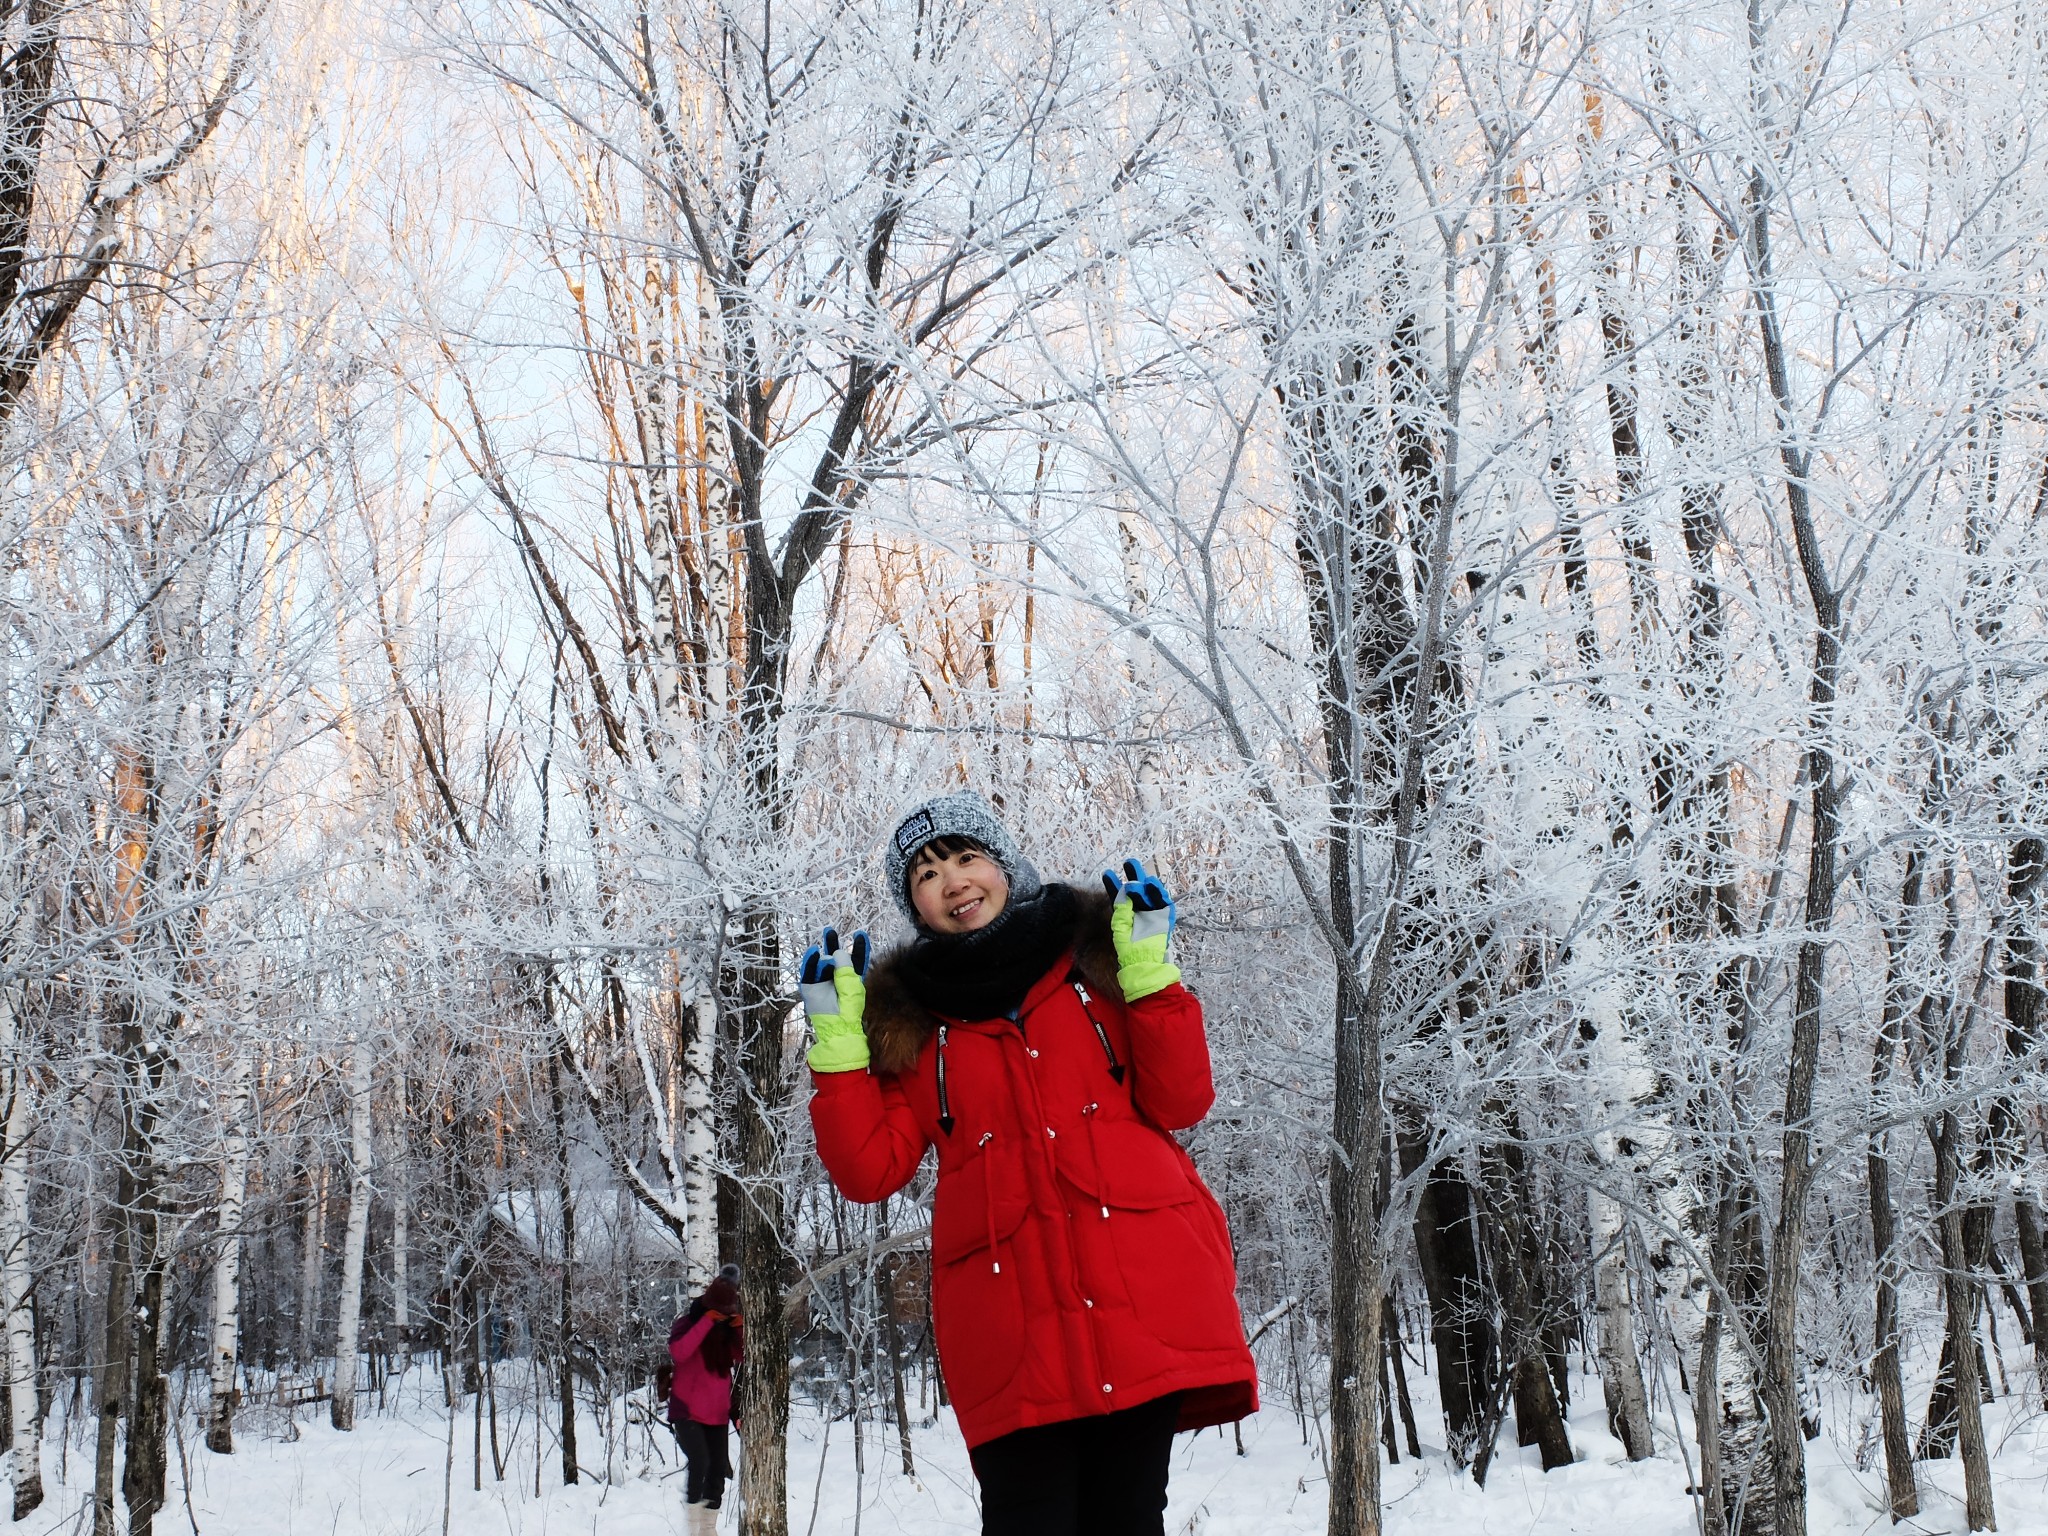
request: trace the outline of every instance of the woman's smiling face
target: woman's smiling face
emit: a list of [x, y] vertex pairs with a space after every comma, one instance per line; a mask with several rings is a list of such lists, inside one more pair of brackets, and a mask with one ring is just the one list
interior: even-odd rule
[[1000, 864], [979, 847], [957, 840], [947, 853], [945, 843], [927, 845], [914, 860], [908, 878], [911, 900], [925, 929], [938, 934], [967, 934], [989, 925], [1005, 910], [1010, 884]]

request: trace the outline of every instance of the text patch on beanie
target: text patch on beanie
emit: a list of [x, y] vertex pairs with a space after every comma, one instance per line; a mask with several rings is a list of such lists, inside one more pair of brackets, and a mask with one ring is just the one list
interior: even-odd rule
[[927, 811], [920, 810], [909, 818], [896, 830], [895, 843], [899, 852], [907, 856], [913, 854], [925, 844], [934, 839], [934, 825], [932, 815]]

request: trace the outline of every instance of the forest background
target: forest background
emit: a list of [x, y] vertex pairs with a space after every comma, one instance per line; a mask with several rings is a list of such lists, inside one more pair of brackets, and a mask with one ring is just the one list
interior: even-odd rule
[[1206, 1003], [1220, 1101], [1190, 1145], [1229, 1213], [1266, 1392], [1320, 1447], [1334, 1536], [1379, 1530], [1382, 1457], [1420, 1454], [1404, 1362], [1427, 1347], [1445, 1456], [1483, 1483], [1505, 1429], [1565, 1466], [1572, 1365], [1591, 1366], [1627, 1455], [1683, 1454], [1703, 1536], [1803, 1536], [1809, 1440], [1855, 1443], [1899, 1519], [1919, 1508], [1927, 1458], [1962, 1459], [1971, 1529], [1996, 1522], [1981, 1405], [2048, 1387], [2042, 983], [2048, 398], [2038, 314], [2048, 234], [2048, 20], [2028, 5], [1095, 0], [497, 0], [342, 8], [311, 0], [10, 0], [0, 11], [0, 633], [0, 1301], [15, 1517], [39, 1503], [52, 1418], [91, 1442], [95, 1536], [153, 1529], [182, 1412], [224, 1456], [250, 1402], [319, 1398], [343, 1431], [410, 1361], [480, 1425], [516, 1389], [578, 1477], [577, 1404], [609, 1436], [644, 1396], [669, 1315], [726, 1258], [746, 1273], [741, 1529], [783, 1536], [791, 1400], [912, 1444], [931, 1379], [927, 1176], [879, 1208], [842, 1203], [810, 1152], [792, 958], [823, 922], [891, 924], [875, 854], [897, 811], [953, 783], [987, 793], [1048, 873], [1077, 879], [1138, 853], [1177, 891], [1182, 965]]

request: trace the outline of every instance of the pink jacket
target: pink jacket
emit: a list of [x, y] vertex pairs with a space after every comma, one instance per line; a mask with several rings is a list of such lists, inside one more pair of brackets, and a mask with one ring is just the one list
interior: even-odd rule
[[710, 1330], [719, 1321], [707, 1313], [682, 1335], [669, 1343], [669, 1350], [674, 1369], [671, 1390], [671, 1419], [682, 1418], [700, 1424], [723, 1425], [729, 1421], [731, 1410], [731, 1376], [714, 1374], [704, 1363], [701, 1348]]

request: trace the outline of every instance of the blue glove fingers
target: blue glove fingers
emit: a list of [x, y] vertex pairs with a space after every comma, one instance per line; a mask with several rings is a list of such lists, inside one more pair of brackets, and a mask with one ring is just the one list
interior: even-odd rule
[[1147, 871], [1140, 860], [1132, 858], [1125, 861], [1125, 889], [1130, 895], [1135, 909], [1141, 913], [1164, 910], [1172, 907], [1173, 902], [1162, 881]]
[[829, 926], [822, 930], [819, 943], [804, 951], [799, 969], [799, 990], [805, 1010], [811, 1016], [836, 1015], [841, 1010], [833, 974], [842, 965], [851, 967], [857, 975], [864, 976], [870, 954], [870, 941], [865, 929], [852, 935], [849, 949], [841, 949], [839, 930]]
[[1139, 941], [1171, 935], [1177, 918], [1177, 911], [1172, 897], [1161, 880], [1147, 871], [1140, 859], [1125, 859], [1122, 893], [1130, 899], [1133, 910], [1132, 938]]
[[799, 973], [800, 985], [808, 986], [827, 980], [830, 976], [824, 950], [818, 945], [814, 945], [804, 951], [801, 959]]

